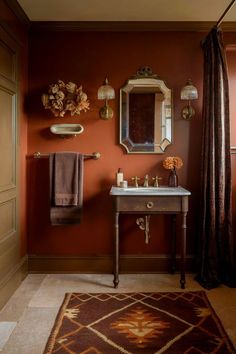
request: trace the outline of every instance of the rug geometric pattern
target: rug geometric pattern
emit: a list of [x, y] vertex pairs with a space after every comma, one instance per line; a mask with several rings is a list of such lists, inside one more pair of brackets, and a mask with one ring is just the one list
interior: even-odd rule
[[210, 304], [204, 291], [195, 291], [191, 292], [132, 293], [67, 293], [59, 312], [53, 329], [43, 354], [50, 354], [54, 353], [61, 354], [116, 354], [120, 353], [133, 354], [155, 354], [159, 353], [172, 354], [205, 354], [209, 353], [220, 354], [236, 353], [236, 352], [219, 319]]

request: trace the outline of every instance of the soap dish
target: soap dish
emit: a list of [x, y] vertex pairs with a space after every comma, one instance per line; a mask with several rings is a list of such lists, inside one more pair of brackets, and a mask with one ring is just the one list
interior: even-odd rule
[[58, 135], [61, 137], [71, 137], [76, 136], [82, 133], [84, 130], [83, 126], [79, 124], [55, 124], [50, 127], [50, 131], [54, 134]]

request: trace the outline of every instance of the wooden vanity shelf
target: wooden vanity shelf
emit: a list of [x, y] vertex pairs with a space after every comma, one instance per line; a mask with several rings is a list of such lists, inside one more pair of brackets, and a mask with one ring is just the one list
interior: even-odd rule
[[[191, 194], [189, 191], [181, 187], [158, 187], [149, 192], [147, 187], [147, 193], [143, 188], [142, 190], [138, 188], [135, 192], [128, 188], [112, 187], [110, 193], [113, 202], [114, 224], [114, 236], [115, 240], [114, 261], [114, 288], [118, 287], [119, 279], [119, 214], [140, 214], [144, 215], [161, 214], [173, 214], [174, 217], [172, 218], [174, 225], [173, 229], [174, 233], [173, 238], [175, 241], [176, 214], [181, 214], [182, 218], [181, 231], [181, 243], [180, 248], [181, 252], [180, 257], [180, 285], [183, 290], [185, 287], [185, 269], [186, 247], [186, 228], [187, 230], [186, 218], [188, 210], [188, 199]], [[175, 262], [175, 258], [171, 260]]]

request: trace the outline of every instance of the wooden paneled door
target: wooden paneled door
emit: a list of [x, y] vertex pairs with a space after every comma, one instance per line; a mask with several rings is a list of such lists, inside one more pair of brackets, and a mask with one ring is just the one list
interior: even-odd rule
[[[17, 222], [18, 188], [17, 165], [17, 46], [7, 33], [0, 27], [0, 291], [0, 307], [6, 301], [5, 297], [9, 296], [6, 289], [6, 285], [15, 274], [17, 270], [20, 258], [20, 245]], [[11, 283], [11, 288], [15, 287]]]

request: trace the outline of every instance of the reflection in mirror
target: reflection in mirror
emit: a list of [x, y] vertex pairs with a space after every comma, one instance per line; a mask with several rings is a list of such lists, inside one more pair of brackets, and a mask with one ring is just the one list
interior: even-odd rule
[[163, 153], [168, 145], [172, 143], [172, 94], [170, 89], [165, 85], [164, 81], [157, 77], [152, 71], [150, 67], [144, 67], [139, 70], [135, 76], [131, 77], [120, 91], [120, 142], [126, 149], [128, 153]]

